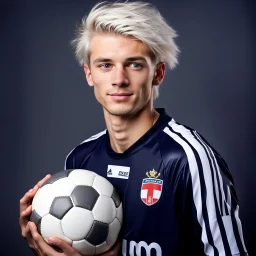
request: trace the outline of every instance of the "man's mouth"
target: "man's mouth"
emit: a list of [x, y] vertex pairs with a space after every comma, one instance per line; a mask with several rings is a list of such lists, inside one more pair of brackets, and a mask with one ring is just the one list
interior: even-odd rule
[[113, 100], [117, 100], [120, 101], [129, 99], [129, 97], [133, 94], [131, 93], [122, 92], [118, 93], [112, 93], [108, 94]]

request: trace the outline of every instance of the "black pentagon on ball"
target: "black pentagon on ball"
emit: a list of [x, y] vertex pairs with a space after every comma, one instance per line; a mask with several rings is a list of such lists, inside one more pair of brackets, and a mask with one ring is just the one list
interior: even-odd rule
[[99, 196], [98, 192], [92, 187], [90, 186], [76, 186], [71, 195], [71, 197], [75, 206], [84, 208], [88, 210], [92, 210]]
[[41, 187], [42, 187], [48, 184], [52, 184], [56, 181], [62, 178], [68, 177], [69, 174], [71, 174], [69, 173], [73, 171], [73, 169], [69, 169], [67, 170], [66, 170], [58, 172], [55, 174], [49, 179], [44, 183], [43, 184]]
[[73, 207], [72, 201], [71, 201], [70, 197], [56, 197], [53, 201], [50, 210], [50, 214], [59, 219], [62, 219], [67, 212]]
[[108, 224], [97, 221], [94, 221], [92, 225], [92, 227], [89, 233], [85, 239], [90, 243], [95, 246], [101, 244], [106, 241], [106, 240], [108, 236], [109, 228]]
[[121, 203], [120, 197], [119, 196], [115, 188], [114, 187], [113, 192], [111, 198], [112, 198], [114, 202], [116, 207], [118, 208]]
[[39, 233], [41, 234], [41, 229], [40, 231], [41, 227], [41, 221], [42, 217], [35, 211], [37, 210], [33, 210], [30, 216], [30, 221], [34, 222], [36, 225]]

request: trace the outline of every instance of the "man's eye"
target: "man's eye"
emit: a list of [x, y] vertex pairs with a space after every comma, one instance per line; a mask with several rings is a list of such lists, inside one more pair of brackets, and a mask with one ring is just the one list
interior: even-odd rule
[[131, 64], [132, 68], [139, 69], [143, 66], [142, 65], [138, 63], [133, 63]]
[[101, 68], [106, 69], [110, 68], [111, 66], [112, 65], [108, 63], [104, 63], [100, 65]]

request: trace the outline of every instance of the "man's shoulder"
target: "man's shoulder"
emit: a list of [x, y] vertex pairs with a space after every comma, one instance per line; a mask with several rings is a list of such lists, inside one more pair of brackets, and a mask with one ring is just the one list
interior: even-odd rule
[[93, 135], [80, 143], [77, 147], [85, 147], [89, 145], [90, 144], [96, 143], [105, 137], [103, 136], [106, 135], [106, 131], [108, 130], [103, 130], [105, 131], [102, 131], [94, 135]]
[[85, 156], [83, 155], [87, 155], [91, 152], [92, 152], [95, 147], [104, 140], [106, 134], [106, 130], [103, 131], [98, 133], [90, 137], [83, 141], [78, 145], [71, 150], [67, 156], [65, 162], [65, 166], [68, 160], [69, 161], [74, 161], [75, 157], [76, 159]]
[[163, 155], [167, 161], [174, 159], [172, 158], [188, 161], [191, 157], [195, 158], [195, 154], [201, 155], [208, 150], [212, 151], [212, 153], [217, 154], [216, 150], [212, 147], [208, 141], [195, 129], [189, 126], [180, 123], [172, 119], [164, 129], [163, 137], [161, 141], [161, 145], [160, 147]]
[[215, 149], [202, 134], [195, 129], [188, 126], [175, 121], [173, 118], [168, 124], [164, 131], [178, 146], [179, 150], [180, 156], [184, 156], [184, 158], [188, 161], [196, 159], [200, 159], [202, 161], [206, 158], [210, 158], [214, 157], [218, 160], [225, 162], [220, 155]]

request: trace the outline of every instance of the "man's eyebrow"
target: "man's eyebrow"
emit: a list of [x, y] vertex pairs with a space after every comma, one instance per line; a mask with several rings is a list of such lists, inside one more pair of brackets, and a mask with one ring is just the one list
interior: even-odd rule
[[93, 62], [95, 65], [95, 63], [106, 62], [112, 62], [112, 60], [107, 58], [101, 57], [96, 58]]
[[[138, 60], [146, 62], [146, 58], [142, 56], [132, 56], [134, 57], [130, 57], [126, 59], [124, 60], [126, 61], [138, 61]], [[96, 58], [93, 62], [95, 64], [103, 62], [113, 62], [113, 60], [108, 58], [100, 57]]]
[[136, 61], [141, 60], [146, 62], [146, 58], [142, 56], [133, 56], [135, 57], [130, 57], [125, 60], [128, 61]]

